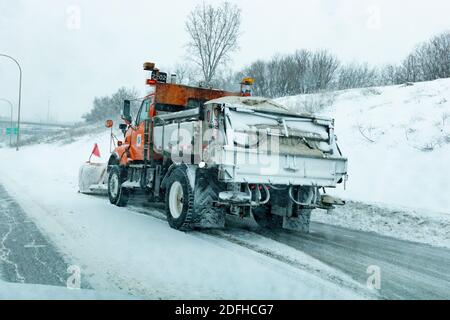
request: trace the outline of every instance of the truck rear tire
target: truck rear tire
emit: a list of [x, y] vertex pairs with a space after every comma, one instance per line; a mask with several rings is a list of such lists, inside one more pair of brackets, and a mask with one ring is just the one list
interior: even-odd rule
[[111, 167], [109, 174], [108, 181], [108, 194], [110, 202], [115, 205], [119, 207], [124, 207], [127, 205], [129, 198], [129, 190], [122, 187], [122, 183], [126, 180], [125, 174], [124, 176], [123, 171], [119, 166], [116, 165]]
[[192, 230], [192, 219], [194, 215], [194, 193], [191, 186], [185, 169], [180, 167], [180, 168], [175, 169], [169, 177], [166, 186], [165, 199], [167, 219], [170, 226], [171, 227], [177, 230], [184, 231]]

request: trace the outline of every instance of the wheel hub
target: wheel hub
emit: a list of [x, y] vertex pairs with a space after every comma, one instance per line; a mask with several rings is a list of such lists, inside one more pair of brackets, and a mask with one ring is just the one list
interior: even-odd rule
[[109, 182], [109, 187], [110, 193], [113, 198], [117, 197], [119, 190], [119, 181], [117, 175], [112, 175], [112, 176]]
[[170, 189], [169, 198], [169, 207], [172, 217], [176, 219], [180, 217], [183, 211], [183, 204], [184, 200], [183, 197], [184, 195], [182, 186], [180, 182], [176, 181], [172, 185]]

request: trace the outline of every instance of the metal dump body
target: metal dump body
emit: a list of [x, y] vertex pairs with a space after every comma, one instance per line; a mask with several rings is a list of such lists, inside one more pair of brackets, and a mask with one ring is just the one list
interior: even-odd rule
[[227, 182], [242, 183], [251, 183], [281, 185], [295, 185], [325, 187], [334, 187], [347, 175], [347, 158], [343, 157], [336, 143], [334, 132], [334, 120], [327, 118], [304, 114], [296, 114], [270, 100], [258, 98], [226, 97], [212, 101], [207, 104], [219, 105], [223, 107], [225, 117], [226, 137], [225, 145], [221, 148], [216, 147], [212, 154], [211, 159], [220, 169], [220, 179]]

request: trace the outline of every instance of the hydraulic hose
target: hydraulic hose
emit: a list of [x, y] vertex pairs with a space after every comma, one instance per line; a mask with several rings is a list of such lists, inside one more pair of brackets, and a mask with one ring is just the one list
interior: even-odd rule
[[[268, 203], [270, 201], [271, 195], [270, 197], [270, 192], [266, 185], [262, 184], [264, 185], [260, 185], [263, 187], [266, 194], [266, 199], [263, 201], [259, 202], [260, 205], [264, 205]], [[249, 185], [247, 184], [246, 186], [247, 192], [251, 197], [253, 193], [252, 192], [250, 189]], [[257, 188], [259, 188], [259, 185], [256, 185]]]
[[302, 206], [309, 206], [311, 205], [313, 200], [315, 197], [316, 193], [316, 189], [312, 188], [308, 196], [307, 201], [308, 203], [303, 203], [298, 201], [294, 198], [292, 193], [294, 186], [291, 186], [289, 189], [289, 196], [292, 201], [296, 204]]
[[265, 200], [259, 203], [262, 205], [263, 205], [267, 204], [270, 200], [270, 192], [266, 185], [262, 185], [262, 186], [264, 189], [266, 193], [266, 195], [267, 195]]

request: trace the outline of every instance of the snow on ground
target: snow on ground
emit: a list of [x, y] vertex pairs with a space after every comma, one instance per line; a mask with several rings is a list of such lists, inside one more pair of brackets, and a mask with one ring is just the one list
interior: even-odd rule
[[[108, 292], [119, 290], [123, 293], [150, 299], [200, 299], [205, 298], [250, 299], [336, 299], [359, 298], [363, 297], [355, 292], [318, 276], [232, 243], [220, 241], [210, 235], [194, 233], [183, 233], [169, 228], [167, 222], [123, 208], [113, 207], [106, 198], [82, 195], [77, 192], [78, 170], [81, 163], [87, 160], [94, 143], [98, 141], [103, 158], [97, 161], [106, 161], [109, 153], [109, 136], [106, 129], [103, 134], [86, 136], [70, 144], [45, 144], [23, 147], [18, 153], [13, 149], [2, 149], [0, 153], [0, 181], [10, 195], [14, 197], [39, 227], [73, 263], [81, 268], [82, 274], [95, 289]], [[318, 261], [304, 254], [302, 263], [317, 265]]]
[[0, 300], [129, 300], [133, 297], [122, 294], [115, 293], [101, 292], [90, 290], [68, 289], [69, 288], [51, 286], [10, 283], [0, 280]]
[[[351, 210], [340, 209], [336, 218], [319, 215], [319, 221], [334, 223], [348, 227], [394, 235], [403, 229], [404, 238], [417, 239], [429, 243], [439, 243], [441, 239], [449, 241], [450, 235], [448, 228], [450, 215], [450, 78], [435, 81], [396, 86], [346, 90], [322, 94], [287, 97], [277, 100], [292, 109], [306, 111], [321, 110], [317, 112], [334, 118], [339, 145], [343, 152], [349, 159], [349, 180], [344, 191], [342, 186], [332, 192], [344, 198], [372, 204], [376, 206], [391, 208], [392, 220], [387, 223], [392, 225], [401, 220], [406, 223], [402, 226], [394, 228], [390, 231], [379, 226], [387, 221], [387, 214], [377, 215], [369, 210], [363, 218], [355, 220]], [[424, 227], [423, 221], [435, 222], [447, 228], [434, 240], [426, 240], [427, 237], [434, 237], [433, 232]], [[402, 217], [397, 216], [395, 211], [402, 212]], [[403, 218], [409, 215], [410, 224]]]
[[399, 239], [428, 244], [435, 246], [450, 248], [450, 217], [447, 215], [422, 210], [389, 206], [389, 207], [358, 202], [349, 201], [344, 207], [338, 207], [330, 213], [323, 210], [316, 210], [313, 215], [312, 220], [319, 222], [364, 231], [373, 232]]

